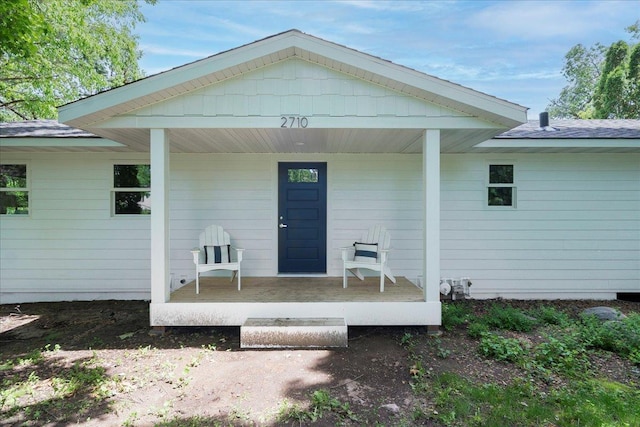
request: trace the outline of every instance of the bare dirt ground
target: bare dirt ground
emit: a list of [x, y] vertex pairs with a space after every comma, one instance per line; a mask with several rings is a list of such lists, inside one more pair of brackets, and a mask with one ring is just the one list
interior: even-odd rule
[[[17, 377], [33, 379], [31, 390], [19, 398], [20, 410], [9, 411], [9, 403], [0, 401], [0, 425], [36, 425], [63, 426], [76, 424], [108, 426], [191, 425], [297, 425], [301, 423], [278, 421], [278, 413], [295, 405], [308, 407], [311, 393], [321, 389], [350, 408], [358, 417], [357, 425], [411, 425], [410, 416], [416, 405], [429, 408], [429, 402], [417, 402], [410, 385], [412, 363], [400, 341], [408, 333], [420, 338], [418, 350], [428, 362], [429, 373], [455, 372], [480, 383], [506, 384], [521, 374], [516, 366], [488, 360], [477, 353], [477, 340], [468, 337], [461, 327], [436, 338], [428, 337], [423, 327], [350, 327], [348, 348], [327, 350], [240, 350], [239, 345], [239, 328], [172, 328], [163, 336], [150, 335], [148, 303], [140, 301], [99, 301], [86, 302], [44, 303], [0, 306], [0, 385], [8, 384]], [[594, 354], [592, 362], [601, 375], [628, 384], [637, 384], [640, 379], [629, 363], [613, 354]], [[59, 376], [84, 369], [87, 379], [97, 368], [104, 369], [105, 380], [98, 387], [84, 387], [62, 398], [55, 394]], [[604, 305], [617, 308], [624, 313], [640, 312], [640, 303], [619, 301], [545, 301], [544, 303], [577, 315], [583, 308]], [[330, 415], [302, 425], [335, 425], [341, 420]], [[466, 301], [479, 316], [488, 306], [488, 302]], [[513, 301], [514, 305], [527, 309], [541, 303], [536, 301]], [[41, 352], [43, 358], [36, 363], [27, 362], [34, 352]]]

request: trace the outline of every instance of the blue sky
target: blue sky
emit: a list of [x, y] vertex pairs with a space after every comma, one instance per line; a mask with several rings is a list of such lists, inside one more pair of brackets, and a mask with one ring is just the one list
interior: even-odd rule
[[294, 28], [315, 36], [350, 47], [530, 108], [528, 117], [535, 118], [567, 83], [561, 73], [566, 52], [577, 43], [590, 46], [597, 42], [608, 45], [617, 40], [630, 41], [630, 35], [623, 30], [640, 18], [640, 0], [572, 1], [364, 1], [255, 1], [159, 0], [155, 6], [143, 5], [143, 12], [147, 20], [136, 28], [144, 55], [140, 64], [147, 74], [153, 74]]

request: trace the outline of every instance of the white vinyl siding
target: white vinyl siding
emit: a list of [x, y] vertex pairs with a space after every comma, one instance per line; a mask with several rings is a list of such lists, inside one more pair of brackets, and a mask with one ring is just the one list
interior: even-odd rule
[[329, 216], [331, 220], [329, 228], [333, 234], [333, 240], [330, 244], [329, 264], [330, 274], [341, 275], [340, 247], [351, 246], [371, 225], [382, 224], [389, 230], [391, 237], [391, 250], [389, 254], [389, 264], [395, 275], [404, 276], [414, 280], [421, 274], [422, 264], [422, 172], [421, 155], [344, 155], [336, 156], [335, 162], [330, 163], [330, 189]]
[[[148, 297], [150, 288], [149, 218], [139, 217], [131, 219], [111, 217], [110, 195], [113, 179], [113, 160], [118, 158], [149, 160], [147, 155], [46, 153], [28, 154], [29, 159], [31, 212], [29, 217], [21, 221], [0, 219], [0, 303], [56, 300], [117, 299], [140, 299]], [[3, 161], [17, 155], [3, 153]]]
[[[616, 292], [640, 292], [640, 156], [636, 154], [525, 154], [517, 156], [518, 210], [488, 210], [480, 207], [486, 203], [484, 192], [480, 192], [481, 178], [485, 172], [483, 161], [495, 161], [496, 154], [490, 156], [466, 155], [443, 155], [442, 201], [442, 275], [447, 277], [468, 276], [472, 278], [472, 294], [477, 297], [550, 298], [580, 297], [585, 298], [614, 298]], [[504, 159], [515, 159], [512, 155], [505, 155]]]
[[309, 127], [313, 127], [314, 118], [351, 116], [356, 117], [410, 117], [465, 116], [458, 112], [390, 89], [301, 59], [288, 59], [209, 86], [135, 111], [122, 116], [134, 115], [138, 117], [158, 116], [165, 117], [185, 116], [194, 117], [202, 116], [207, 117], [276, 117], [272, 124], [280, 126], [280, 117], [293, 114], [307, 117]]
[[[471, 295], [478, 298], [499, 296], [521, 298], [591, 297], [610, 298], [617, 292], [640, 292], [640, 154], [511, 154], [503, 158], [517, 162], [518, 209], [486, 209], [486, 168], [490, 161], [501, 160], [499, 154], [442, 155], [441, 235], [442, 277], [472, 277]], [[195, 275], [190, 251], [197, 243], [199, 233], [209, 224], [221, 224], [231, 235], [233, 245], [244, 248], [243, 276], [273, 276], [277, 274], [277, 166], [279, 161], [327, 161], [328, 176], [327, 273], [331, 276], [341, 276], [340, 248], [354, 243], [369, 226], [380, 223], [388, 227], [392, 238], [389, 262], [394, 274], [416, 280], [422, 273], [422, 155], [292, 154], [175, 154], [171, 154], [170, 217], [171, 239], [171, 271], [175, 283], [183, 275], [192, 281]], [[19, 154], [5, 153], [2, 161], [11, 162], [12, 158], [29, 161], [31, 214], [28, 218], [0, 218], [0, 302], [113, 298], [148, 298], [150, 293], [150, 227], [148, 215], [111, 217], [111, 196], [114, 163], [148, 163], [146, 154], [93, 154], [49, 153]]]

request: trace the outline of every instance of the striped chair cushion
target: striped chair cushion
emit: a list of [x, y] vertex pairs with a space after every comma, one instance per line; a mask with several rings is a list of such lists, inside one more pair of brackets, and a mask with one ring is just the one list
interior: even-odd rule
[[375, 243], [368, 243], [354, 242], [355, 252], [354, 261], [376, 264], [377, 257], [378, 245]]
[[229, 263], [231, 259], [230, 256], [230, 245], [223, 245], [219, 246], [205, 246], [205, 264], [224, 263]]

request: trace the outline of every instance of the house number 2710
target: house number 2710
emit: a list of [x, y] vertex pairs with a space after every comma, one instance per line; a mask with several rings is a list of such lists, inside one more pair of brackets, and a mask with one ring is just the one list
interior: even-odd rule
[[307, 128], [308, 124], [308, 118], [303, 116], [282, 116], [280, 120], [281, 120], [281, 128]]

